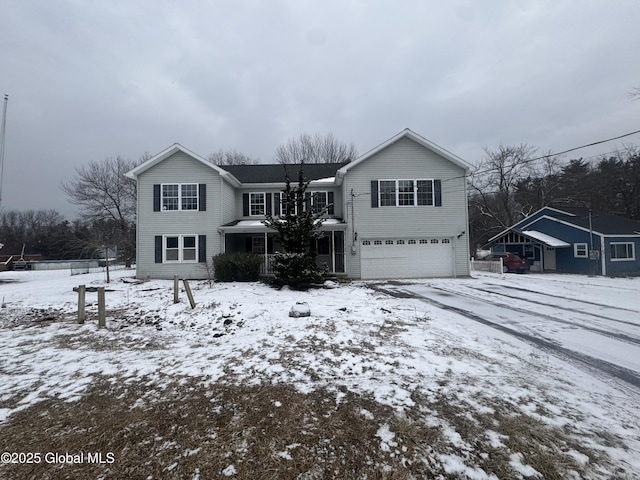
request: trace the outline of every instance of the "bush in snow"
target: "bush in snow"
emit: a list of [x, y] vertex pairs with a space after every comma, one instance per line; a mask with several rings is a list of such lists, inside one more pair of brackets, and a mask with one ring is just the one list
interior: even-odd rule
[[250, 253], [225, 253], [213, 256], [214, 272], [214, 280], [221, 282], [228, 282], [237, 281], [246, 282], [259, 280], [260, 270], [264, 262], [264, 256]]

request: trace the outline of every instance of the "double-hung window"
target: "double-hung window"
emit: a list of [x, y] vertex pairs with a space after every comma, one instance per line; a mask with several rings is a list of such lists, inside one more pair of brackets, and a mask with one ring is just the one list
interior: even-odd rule
[[574, 257], [577, 258], [588, 258], [588, 252], [587, 243], [575, 243], [574, 246]]
[[265, 193], [249, 193], [250, 201], [250, 216], [260, 216], [265, 215]]
[[415, 184], [413, 180], [397, 180], [398, 204], [400, 206], [412, 206], [416, 204], [415, 199]]
[[164, 241], [163, 250], [163, 262], [198, 262], [197, 247], [197, 235], [167, 235], [163, 237]]
[[327, 191], [317, 191], [315, 192], [311, 192], [311, 197], [313, 212], [317, 213], [321, 212], [323, 209], [327, 208], [328, 202]]
[[379, 192], [380, 198], [379, 202], [380, 206], [396, 206], [396, 180], [379, 180]]
[[630, 242], [612, 242], [610, 245], [610, 256], [612, 261], [628, 261], [635, 260], [635, 247], [634, 243]]
[[429, 206], [434, 204], [434, 195], [433, 180], [416, 180], [416, 204], [420, 206], [424, 205]]
[[378, 180], [377, 193], [379, 195], [378, 204], [380, 207], [391, 206], [431, 206], [435, 204], [435, 197], [434, 180], [420, 179], [400, 179], [396, 180]]
[[198, 201], [199, 197], [198, 192], [198, 184], [162, 184], [162, 210], [165, 211], [190, 210], [198, 210]]

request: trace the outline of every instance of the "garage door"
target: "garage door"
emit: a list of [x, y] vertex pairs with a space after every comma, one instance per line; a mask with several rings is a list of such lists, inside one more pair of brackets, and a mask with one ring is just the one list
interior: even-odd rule
[[444, 277], [453, 275], [453, 246], [450, 238], [424, 238], [422, 239], [381, 239], [363, 240], [361, 244], [361, 279], [400, 278]]

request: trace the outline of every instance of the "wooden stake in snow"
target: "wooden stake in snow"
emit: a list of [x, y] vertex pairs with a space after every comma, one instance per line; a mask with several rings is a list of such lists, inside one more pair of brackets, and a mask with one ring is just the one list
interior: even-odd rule
[[98, 327], [104, 327], [106, 324], [105, 293], [105, 288], [100, 286], [97, 290], [98, 296]]
[[185, 278], [183, 281], [185, 289], [192, 309], [194, 309], [196, 305], [193, 295], [188, 282]]
[[174, 304], [179, 303], [179, 277], [178, 275], [174, 275], [174, 301], [173, 299]]
[[79, 285], [78, 290], [77, 288], [78, 294], [78, 324], [83, 324], [85, 320], [85, 307], [86, 285]]

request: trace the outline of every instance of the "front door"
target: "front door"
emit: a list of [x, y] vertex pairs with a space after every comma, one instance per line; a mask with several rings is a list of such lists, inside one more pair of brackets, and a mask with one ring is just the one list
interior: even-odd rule
[[544, 270], [556, 270], [556, 251], [554, 247], [545, 246], [544, 257], [544, 267], [543, 265]]

